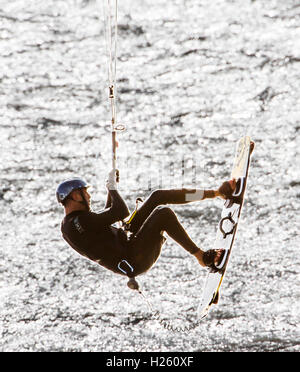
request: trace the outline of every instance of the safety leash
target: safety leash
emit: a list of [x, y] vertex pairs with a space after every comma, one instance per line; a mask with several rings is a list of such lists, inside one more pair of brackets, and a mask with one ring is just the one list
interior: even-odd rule
[[195, 329], [200, 325], [201, 321], [201, 319], [198, 320], [192, 324], [191, 324], [187, 326], [178, 326], [173, 324], [169, 321], [163, 319], [161, 314], [158, 310], [154, 310], [154, 309], [151, 303], [144, 293], [141, 289], [137, 289], [138, 293], [140, 294], [147, 306], [152, 315], [153, 319], [154, 319], [159, 322], [159, 323], [164, 329], [177, 333], [188, 333]]

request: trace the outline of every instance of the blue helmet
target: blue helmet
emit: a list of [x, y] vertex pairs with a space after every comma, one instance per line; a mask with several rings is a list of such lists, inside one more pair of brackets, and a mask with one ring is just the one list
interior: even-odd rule
[[85, 180], [82, 179], [77, 177], [76, 177], [66, 180], [59, 184], [56, 191], [56, 196], [59, 203], [63, 203], [65, 201], [72, 191], [83, 188], [89, 187]]

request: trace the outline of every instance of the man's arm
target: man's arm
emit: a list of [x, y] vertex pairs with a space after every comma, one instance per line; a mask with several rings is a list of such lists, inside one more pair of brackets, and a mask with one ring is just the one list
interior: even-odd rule
[[122, 220], [128, 216], [130, 214], [127, 206], [125, 202], [120, 195], [117, 190], [117, 184], [116, 179], [117, 173], [116, 169], [112, 169], [109, 173], [108, 178], [106, 182], [106, 186], [108, 190], [108, 195], [106, 205], [106, 211], [109, 216], [110, 214], [112, 219], [117, 218], [113, 223]]
[[127, 217], [128, 217], [130, 213], [128, 208], [123, 198], [122, 198], [117, 190], [109, 190], [109, 192], [111, 199], [111, 205], [108, 210], [109, 210], [112, 215], [115, 216], [112, 218], [118, 218], [115, 222], [122, 220]]
[[83, 226], [84, 229], [90, 230], [94, 230], [98, 231], [101, 230], [101, 227], [106, 228], [111, 225], [115, 223], [124, 219], [130, 214], [127, 206], [125, 202], [119, 194], [117, 190], [109, 190], [110, 197], [110, 207], [106, 208], [98, 213], [90, 212], [79, 218], [80, 218], [80, 222]]
[[109, 208], [111, 205], [111, 196], [109, 190], [108, 191], [107, 198], [105, 206], [105, 209]]

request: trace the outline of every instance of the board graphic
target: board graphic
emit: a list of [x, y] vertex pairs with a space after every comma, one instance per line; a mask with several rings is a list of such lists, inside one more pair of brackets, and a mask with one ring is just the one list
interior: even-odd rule
[[236, 149], [235, 157], [231, 174], [231, 179], [236, 179], [236, 186], [231, 198], [226, 200], [223, 207], [214, 245], [214, 249], [225, 249], [225, 253], [222, 260], [217, 267], [220, 271], [214, 272], [210, 271], [207, 275], [204, 286], [202, 297], [198, 309], [198, 318], [204, 318], [207, 314], [212, 304], [217, 304], [219, 297], [219, 291], [224, 277], [235, 238], [243, 204], [246, 188], [248, 174], [250, 163], [250, 156], [254, 148], [254, 142], [252, 142], [249, 136], [245, 136], [238, 141]]

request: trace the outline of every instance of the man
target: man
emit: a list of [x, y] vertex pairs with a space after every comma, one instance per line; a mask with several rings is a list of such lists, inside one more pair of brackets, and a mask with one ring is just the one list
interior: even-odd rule
[[61, 227], [63, 237], [73, 249], [82, 255], [94, 261], [113, 272], [133, 278], [145, 272], [151, 268], [159, 257], [165, 238], [162, 233], [165, 232], [188, 252], [196, 258], [201, 266], [206, 266], [214, 270], [218, 270], [216, 266], [221, 261], [224, 250], [209, 250], [204, 252], [192, 241], [172, 210], [165, 204], [183, 204], [218, 197], [225, 198], [231, 196], [235, 187], [235, 180], [226, 182], [217, 190], [189, 190], [185, 189], [175, 190], [155, 190], [137, 211], [126, 228], [112, 226], [117, 222], [122, 221], [129, 216], [129, 209], [117, 190], [116, 173], [113, 169], [109, 174], [106, 184], [108, 195], [105, 209], [99, 213], [92, 212], [90, 206], [91, 197], [88, 191], [89, 185], [83, 180], [79, 178], [74, 178], [64, 181], [58, 186], [56, 194], [58, 202], [64, 206], [65, 214]]

